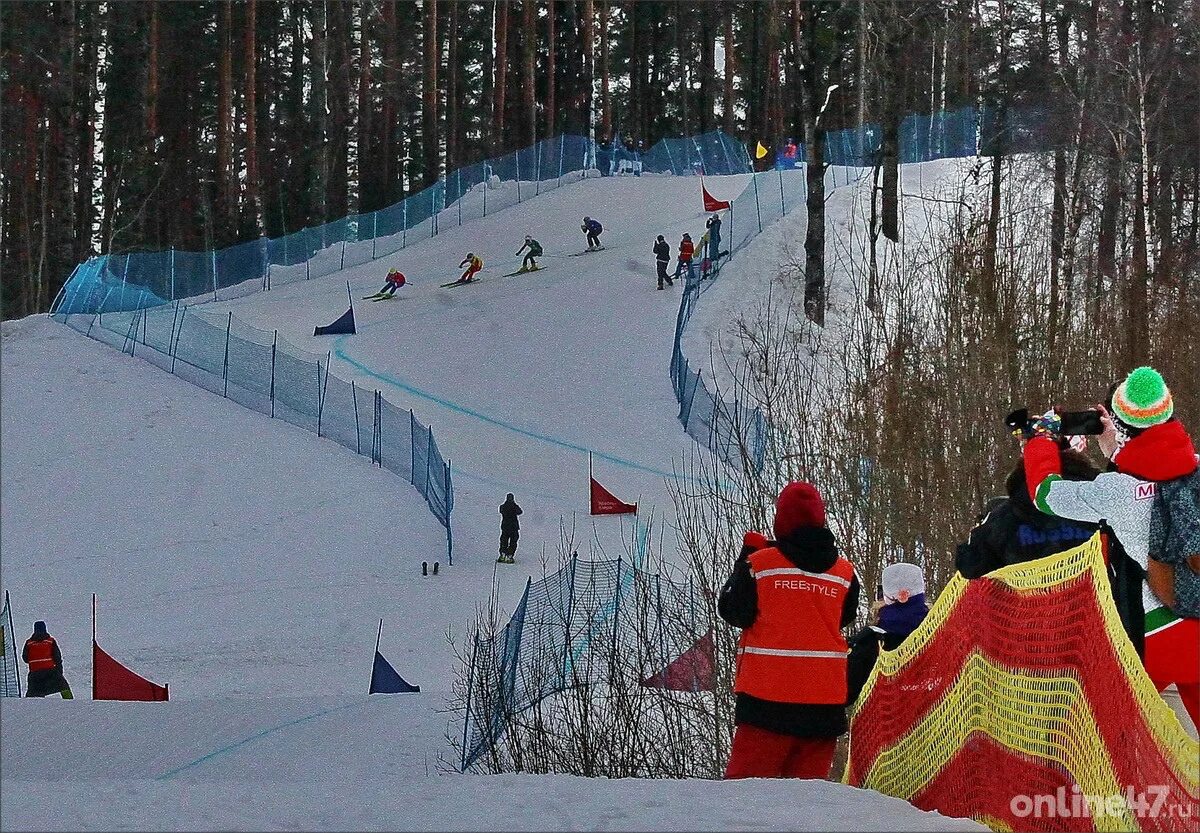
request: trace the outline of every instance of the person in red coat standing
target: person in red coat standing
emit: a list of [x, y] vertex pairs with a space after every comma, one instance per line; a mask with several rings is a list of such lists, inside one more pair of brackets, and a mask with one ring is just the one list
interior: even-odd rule
[[736, 692], [735, 735], [725, 778], [778, 777], [819, 779], [828, 777], [838, 737], [846, 731], [847, 643], [841, 630], [854, 623], [860, 587], [852, 563], [838, 554], [833, 536], [825, 522], [825, 504], [813, 485], [795, 481], [784, 488], [777, 501], [773, 543], [757, 532], [746, 533], [742, 552], [718, 598], [718, 613], [730, 624], [741, 629], [734, 688]]
[[693, 265], [693, 259], [695, 251], [695, 246], [688, 233], [684, 233], [679, 245], [677, 267], [674, 277], [677, 279], [684, 268], [686, 268], [689, 280], [694, 278]]
[[73, 694], [64, 676], [62, 656], [57, 641], [48, 632], [45, 622], [39, 620], [34, 623], [34, 631], [23, 647], [22, 660], [28, 664], [27, 697], [45, 697], [59, 692], [63, 699], [73, 699]]

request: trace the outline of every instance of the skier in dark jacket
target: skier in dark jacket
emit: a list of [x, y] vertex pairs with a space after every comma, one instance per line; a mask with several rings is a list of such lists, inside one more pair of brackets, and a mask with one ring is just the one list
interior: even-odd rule
[[702, 253], [702, 256], [707, 258], [714, 267], [718, 259], [720, 248], [720, 230], [722, 222], [718, 213], [713, 213], [711, 217], [706, 221], [706, 227], [708, 234], [708, 250], [707, 254]]
[[919, 565], [903, 562], [890, 565], [883, 570], [881, 596], [874, 607], [876, 623], [862, 630], [849, 640], [847, 705], [853, 705], [870, 676], [881, 650], [894, 651], [923, 621], [928, 613], [923, 572]]
[[508, 493], [505, 501], [499, 508], [499, 512], [502, 518], [499, 545], [500, 555], [498, 559], [501, 563], [514, 563], [520, 525], [518, 517], [523, 511], [516, 502], [512, 493]]
[[741, 553], [718, 599], [718, 614], [728, 623], [741, 629], [736, 677], [735, 735], [726, 778], [763, 777], [826, 778], [829, 772], [837, 737], [846, 731], [847, 646], [841, 630], [854, 622], [860, 587], [852, 565], [839, 554], [832, 534], [825, 524], [825, 508], [818, 491], [808, 483], [796, 482], [785, 487], [777, 500], [773, 543], [754, 531], [745, 536]]
[[60, 692], [63, 699], [73, 699], [73, 694], [64, 676], [62, 656], [57, 641], [48, 633], [45, 621], [36, 621], [34, 625], [34, 632], [25, 643], [22, 653], [22, 658], [29, 666], [26, 697], [43, 697]]
[[581, 230], [587, 234], [588, 251], [603, 248], [599, 236], [603, 231], [602, 226], [598, 221], [587, 216], [585, 216], [581, 225]]
[[658, 289], [662, 291], [664, 280], [669, 285], [673, 285], [673, 281], [667, 272], [667, 267], [669, 263], [671, 254], [671, 247], [665, 240], [664, 235], [658, 235], [653, 250], [656, 260], [658, 284]]

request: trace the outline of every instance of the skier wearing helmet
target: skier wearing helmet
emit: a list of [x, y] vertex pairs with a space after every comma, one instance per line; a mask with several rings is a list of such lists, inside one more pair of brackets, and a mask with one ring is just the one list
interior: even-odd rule
[[460, 267], [467, 266], [467, 269], [460, 278], [458, 282], [465, 283], [473, 282], [474, 277], [483, 267], [483, 260], [470, 251], [459, 265]]
[[603, 231], [602, 226], [599, 222], [585, 215], [580, 229], [587, 234], [588, 251], [604, 248], [600, 242], [599, 236]]
[[534, 239], [531, 235], [526, 235], [522, 246], [516, 254], [519, 255], [528, 248], [528, 252], [524, 258], [519, 273], [530, 271], [534, 271], [540, 268], [536, 262], [536, 258], [542, 256], [543, 250], [539, 242]]

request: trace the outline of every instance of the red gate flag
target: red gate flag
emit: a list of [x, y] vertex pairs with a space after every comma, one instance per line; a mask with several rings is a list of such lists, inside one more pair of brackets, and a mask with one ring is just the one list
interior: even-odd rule
[[717, 200], [709, 193], [701, 180], [704, 205], [705, 212], [712, 212], [730, 208], [730, 202], [727, 200]]
[[158, 685], [144, 678], [127, 668], [104, 651], [97, 643], [93, 641], [93, 700], [144, 701], [169, 701], [168, 687]]
[[593, 478], [590, 478], [590, 511], [592, 515], [637, 513], [637, 503], [632, 504], [621, 501]]
[[713, 632], [710, 630], [686, 651], [670, 663], [661, 671], [642, 681], [641, 686], [677, 691], [712, 691], [715, 685]]
[[92, 595], [92, 661], [93, 667], [92, 696], [93, 700], [139, 701], [169, 701], [168, 686], [160, 686], [142, 677], [126, 667], [100, 648], [96, 639], [96, 595]]

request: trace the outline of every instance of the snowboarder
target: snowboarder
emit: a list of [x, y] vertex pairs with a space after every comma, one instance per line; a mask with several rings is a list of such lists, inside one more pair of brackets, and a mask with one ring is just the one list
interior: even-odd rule
[[469, 252], [464, 259], [460, 262], [459, 267], [465, 266], [469, 267], [458, 280], [457, 282], [464, 283], [468, 283], [474, 280], [474, 276], [481, 270], [484, 264], [481, 258], [477, 257], [474, 253]]
[[670, 257], [670, 247], [663, 235], [658, 235], [653, 250], [656, 260], [658, 284], [658, 289], [662, 291], [664, 280], [669, 285], [673, 285], [672, 279], [667, 272], [667, 267]]
[[28, 666], [28, 683], [26, 697], [44, 697], [60, 692], [63, 699], [73, 699], [73, 695], [64, 675], [61, 653], [57, 641], [48, 633], [45, 621], [35, 621], [33, 635], [25, 642], [21, 657]]
[[597, 221], [585, 215], [580, 229], [587, 234], [588, 251], [603, 248], [601, 243], [599, 237], [603, 230], [602, 225]]
[[677, 268], [674, 276], [678, 278], [682, 270], [686, 268], [689, 280], [694, 278], [693, 264], [692, 261], [695, 250], [694, 245], [688, 233], [684, 233], [679, 245]]
[[406, 283], [406, 276], [397, 269], [393, 269], [387, 274], [384, 286], [376, 294], [363, 298], [376, 300], [394, 297], [396, 291]]
[[895, 650], [918, 627], [928, 614], [923, 571], [919, 565], [901, 562], [887, 566], [883, 572], [879, 598], [873, 607], [875, 623], [863, 629], [849, 641], [847, 706], [853, 705], [869, 677], [881, 650]]
[[1179, 616], [1154, 592], [1155, 566], [1150, 556], [1151, 527], [1157, 491], [1170, 481], [1192, 476], [1197, 470], [1196, 450], [1184, 426], [1173, 415], [1173, 397], [1161, 375], [1151, 367], [1138, 367], [1114, 388], [1107, 404], [1098, 406], [1104, 431], [1097, 439], [1101, 450], [1113, 467], [1090, 482], [1063, 479], [1062, 454], [1053, 432], [1047, 429], [1025, 442], [1024, 463], [1030, 498], [1042, 512], [1087, 523], [1106, 523], [1125, 550], [1149, 574], [1143, 586], [1145, 669], [1159, 692], [1174, 684], [1193, 722], [1200, 725], [1200, 668], [1194, 660], [1200, 652], [1200, 619]]
[[518, 274], [529, 271], [533, 271], [540, 268], [536, 262], [536, 258], [542, 256], [543, 250], [539, 242], [530, 236], [526, 234], [523, 246], [518, 251], [515, 255], [519, 255], [528, 248], [528, 252], [525, 256]]
[[774, 777], [827, 778], [832, 763], [837, 738], [847, 730], [847, 644], [840, 630], [855, 621], [860, 586], [852, 564], [838, 553], [833, 535], [827, 527], [823, 500], [813, 485], [804, 482], [789, 483], [777, 497], [773, 543], [757, 532], [746, 533], [741, 554], [718, 598], [718, 613], [726, 622], [741, 629], [735, 678], [735, 736], [725, 778]]
[[703, 254], [711, 263], [715, 265], [719, 256], [720, 230], [722, 222], [718, 213], [714, 212], [710, 218], [706, 221], [706, 225], [708, 242], [708, 249], [707, 254]]
[[514, 563], [517, 546], [520, 525], [518, 517], [523, 511], [516, 502], [513, 494], [508, 492], [505, 502], [498, 508], [501, 516], [501, 529], [499, 543], [499, 554], [498, 563]]

